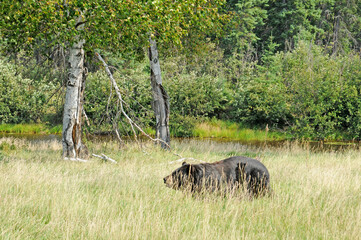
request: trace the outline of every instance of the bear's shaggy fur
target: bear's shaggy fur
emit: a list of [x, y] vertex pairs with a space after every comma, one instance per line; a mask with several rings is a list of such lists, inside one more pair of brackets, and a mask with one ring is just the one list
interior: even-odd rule
[[206, 189], [212, 191], [223, 189], [232, 189], [236, 187], [245, 186], [250, 194], [258, 196], [260, 193], [264, 193], [270, 191], [270, 183], [269, 185], [270, 177], [267, 169], [259, 160], [241, 156], [236, 156], [212, 163], [190, 164], [183, 162], [182, 166], [177, 169], [163, 179], [166, 186], [177, 190], [180, 189], [188, 189], [194, 192], [199, 192]]
[[249, 162], [241, 162], [237, 163], [236, 171], [236, 181], [240, 186], [245, 184], [249, 193], [254, 196], [264, 195], [266, 193], [271, 193], [270, 183], [269, 185], [270, 178], [269, 173], [265, 166], [259, 161], [254, 160], [258, 162], [253, 162], [253, 164]]

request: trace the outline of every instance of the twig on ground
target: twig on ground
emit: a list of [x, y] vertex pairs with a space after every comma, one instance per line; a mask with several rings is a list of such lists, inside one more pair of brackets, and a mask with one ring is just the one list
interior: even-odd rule
[[105, 161], [109, 161], [113, 163], [117, 163], [118, 162], [114, 160], [107, 156], [103, 154], [102, 153], [100, 157], [100, 155], [92, 154], [92, 156], [100, 158], [104, 160]]

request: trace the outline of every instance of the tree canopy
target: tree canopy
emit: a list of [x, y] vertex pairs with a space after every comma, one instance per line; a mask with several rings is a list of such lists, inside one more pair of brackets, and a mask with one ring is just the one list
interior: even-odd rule
[[151, 36], [156, 36], [157, 41], [181, 45], [181, 39], [187, 35], [191, 30], [205, 33], [210, 31], [214, 32], [221, 30], [221, 21], [225, 16], [219, 12], [224, 0], [214, 0], [210, 1], [202, 0], [180, 1], [167, 0], [147, 1], [119, 0], [114, 1], [94, 0], [88, 1], [72, 0], [34, 1], [30, 0], [14, 1], [2, 1], [0, 13], [2, 17], [0, 24], [1, 33], [8, 50], [16, 51], [20, 49], [31, 50], [35, 45], [44, 44], [49, 47], [58, 44], [70, 44], [76, 40], [75, 36], [79, 34], [76, 26], [77, 20], [80, 16], [85, 23], [80, 37], [85, 40], [85, 50], [99, 48], [119, 52], [150, 45], [147, 40]]

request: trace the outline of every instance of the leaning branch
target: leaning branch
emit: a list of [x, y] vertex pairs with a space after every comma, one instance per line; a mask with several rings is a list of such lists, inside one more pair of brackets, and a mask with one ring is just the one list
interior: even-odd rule
[[112, 83], [116, 93], [120, 101], [120, 109], [125, 118], [127, 119], [130, 125], [135, 136], [136, 137], [137, 136], [134, 127], [135, 127], [145, 136], [151, 140], [151, 141], [164, 143], [170, 150], [170, 146], [166, 142], [161, 139], [156, 138], [152, 138], [151, 136], [144, 132], [142, 128], [137, 125], [127, 114], [124, 110], [123, 105], [123, 99], [119, 89], [115, 80], [114, 79], [109, 67], [101, 56], [100, 54], [96, 53], [95, 54], [100, 61], [102, 62], [109, 77]]

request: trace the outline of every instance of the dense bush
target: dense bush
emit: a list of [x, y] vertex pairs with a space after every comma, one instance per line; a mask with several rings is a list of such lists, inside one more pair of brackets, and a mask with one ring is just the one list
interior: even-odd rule
[[23, 78], [20, 74], [16, 76], [16, 71], [15, 66], [0, 59], [0, 124], [9, 123], [25, 123], [34, 122], [42, 118], [45, 111], [45, 106], [50, 95], [55, 88], [53, 84], [42, 80], [37, 81], [32, 79]]
[[289, 102], [287, 100], [288, 97], [284, 85], [276, 82], [268, 81], [264, 81], [257, 78], [249, 82], [241, 84], [236, 90], [234, 94], [234, 99], [232, 102], [232, 108], [231, 115], [233, 120], [237, 122], [242, 122], [252, 126], [266, 126], [267, 124], [271, 127], [277, 128], [281, 128], [287, 124], [291, 118]]
[[256, 74], [253, 80], [240, 81], [236, 90], [233, 105], [233, 120], [239, 119], [252, 125], [268, 125], [280, 128], [286, 128], [297, 137], [317, 139], [331, 139], [340, 138], [339, 132], [348, 133], [349, 138], [360, 138], [360, 124], [358, 120], [360, 115], [360, 101], [361, 61], [358, 55], [350, 54], [346, 56], [329, 56], [318, 46], [301, 42], [293, 51], [285, 53], [278, 53], [268, 59], [265, 65], [254, 69]]
[[195, 74], [191, 73], [192, 74], [184, 74], [170, 79], [166, 86], [166, 88], [170, 95], [170, 101], [173, 111], [184, 116], [184, 115], [196, 117], [200, 116], [205, 117], [209, 117], [216, 116], [222, 112], [226, 108], [228, 100], [226, 90], [226, 83], [220, 79], [205, 75], [198, 78]]

